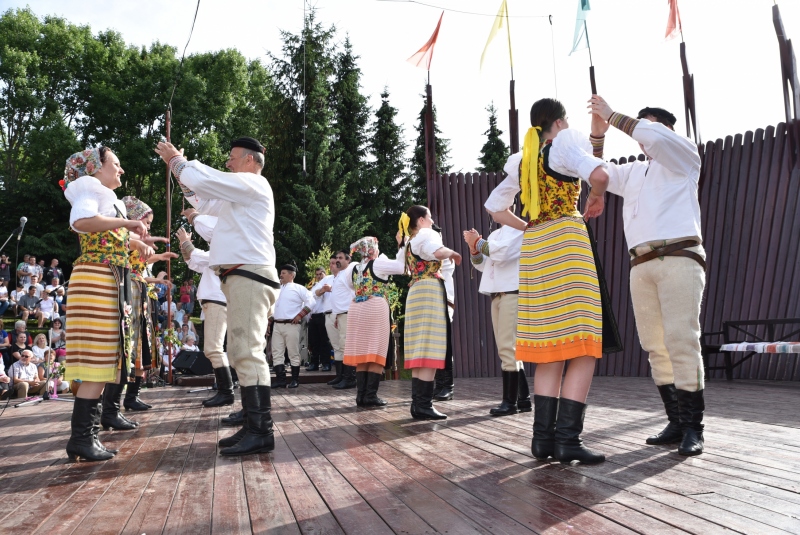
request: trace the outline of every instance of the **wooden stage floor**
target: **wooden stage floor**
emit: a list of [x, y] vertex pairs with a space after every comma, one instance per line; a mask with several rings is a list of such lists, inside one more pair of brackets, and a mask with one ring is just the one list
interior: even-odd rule
[[649, 378], [595, 378], [584, 436], [588, 444], [609, 456], [603, 465], [585, 467], [536, 462], [530, 455], [532, 413], [500, 418], [488, 418], [487, 411], [499, 401], [500, 378], [456, 380], [456, 400], [436, 405], [451, 418], [439, 423], [413, 421], [408, 415], [409, 381], [383, 382], [380, 394], [391, 403], [385, 410], [356, 410], [353, 390], [335, 391], [324, 385], [306, 385], [272, 395], [277, 449], [273, 453], [234, 459], [217, 456], [216, 441], [234, 431], [217, 423], [229, 410], [203, 409], [199, 403], [206, 393], [187, 394], [187, 388], [158, 388], [142, 395], [155, 409], [135, 415], [142, 425], [137, 431], [102, 433], [103, 441], [121, 450], [114, 459], [104, 463], [69, 463], [64, 453], [72, 404], [51, 402], [32, 407], [8, 408], [0, 419], [0, 516], [0, 533], [85, 534], [128, 533], [132, 534], [345, 533], [354, 534], [417, 533], [586, 533], [590, 534], [737, 533], [759, 534], [800, 533], [800, 383], [714, 381], [707, 386], [706, 453], [696, 458], [681, 458], [673, 448], [644, 445], [644, 438], [665, 424], [657, 392]]

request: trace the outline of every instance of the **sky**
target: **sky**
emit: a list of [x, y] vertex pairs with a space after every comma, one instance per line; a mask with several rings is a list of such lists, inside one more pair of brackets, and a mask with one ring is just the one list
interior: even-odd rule
[[[501, 0], [309, 0], [324, 25], [336, 25], [340, 42], [349, 35], [363, 73], [362, 85], [373, 109], [378, 109], [382, 88], [387, 87], [409, 144], [413, 147], [417, 119], [428, 73], [405, 61], [429, 39], [443, 10], [444, 16], [429, 72], [441, 135], [450, 140], [452, 171], [475, 171], [488, 124], [486, 108], [492, 101], [499, 111], [499, 124], [507, 144], [510, 70], [506, 34], [501, 32], [491, 45], [481, 70], [480, 58]], [[689, 68], [695, 77], [698, 129], [703, 143], [785, 121], [778, 46], [772, 20], [773, 0], [679, 0]], [[617, 111], [633, 116], [645, 105], [666, 108], [678, 117], [676, 130], [685, 134], [679, 40], [664, 41], [669, 0], [592, 0], [587, 25], [599, 94]], [[508, 0], [521, 140], [529, 124], [528, 113], [533, 102], [544, 97], [556, 97], [566, 105], [570, 126], [588, 133], [590, 120], [585, 107], [591, 92], [588, 75], [590, 53], [585, 49], [571, 53], [578, 0]], [[76, 24], [89, 25], [94, 32], [110, 29], [120, 32], [128, 44], [148, 46], [156, 40], [184, 50], [197, 4], [196, 0], [0, 0], [0, 10], [29, 6], [36, 15], [59, 15]], [[303, 23], [304, 0], [201, 0], [198, 16], [187, 54], [235, 47], [246, 57], [268, 62], [267, 51], [280, 54], [280, 30], [299, 33]], [[800, 44], [800, 0], [785, 0], [778, 2], [788, 37]], [[612, 128], [606, 139], [606, 157], [626, 156], [639, 153], [636, 142]], [[180, 129], [180, 109], [174, 109], [173, 129]]]

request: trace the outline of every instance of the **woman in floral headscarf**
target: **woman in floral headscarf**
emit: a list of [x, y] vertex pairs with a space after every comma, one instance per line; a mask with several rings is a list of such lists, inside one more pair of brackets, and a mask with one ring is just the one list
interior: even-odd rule
[[[97, 438], [99, 428], [131, 429], [139, 426], [120, 415], [117, 393], [121, 391], [120, 376], [127, 364], [130, 352], [129, 319], [131, 308], [128, 288], [129, 250], [137, 250], [146, 260], [154, 253], [145, 223], [125, 218], [125, 205], [112, 192], [121, 185], [120, 177], [124, 172], [116, 155], [105, 146], [74, 153], [67, 161], [64, 178], [60, 183], [71, 205], [70, 226], [79, 235], [81, 254], [75, 262], [70, 281], [70, 306], [67, 313], [70, 327], [67, 349], [70, 357], [65, 380], [81, 379], [82, 383], [74, 403], [71, 425], [71, 436], [65, 448], [70, 459], [109, 460], [117, 451], [106, 449]], [[100, 394], [105, 408], [101, 411]]]
[[[157, 279], [153, 278], [149, 266], [157, 261], [177, 258], [178, 254], [167, 252], [152, 255], [146, 262], [137, 250], [130, 253], [131, 306], [132, 304], [131, 318], [132, 370], [135, 370], [135, 376], [129, 378], [123, 403], [126, 410], [141, 411], [150, 409], [152, 406], [141, 401], [138, 397], [145, 372], [154, 366], [154, 361], [160, 354], [157, 346], [158, 342], [156, 325], [158, 314], [158, 298], [153, 284]], [[128, 219], [142, 221], [149, 232], [153, 219], [153, 210], [145, 203], [134, 196], [126, 196], [121, 200], [125, 203]]]
[[376, 396], [384, 369], [392, 364], [393, 351], [390, 350], [391, 338], [391, 322], [386, 290], [391, 275], [403, 275], [405, 267], [402, 249], [393, 261], [379, 253], [378, 240], [374, 237], [364, 237], [351, 245], [351, 252], [360, 254], [361, 262], [352, 269], [352, 277], [345, 280], [346, 284], [354, 289], [355, 296], [349, 309], [347, 333], [343, 361], [346, 366], [356, 366], [357, 397], [356, 404], [360, 407], [383, 406], [388, 402]]

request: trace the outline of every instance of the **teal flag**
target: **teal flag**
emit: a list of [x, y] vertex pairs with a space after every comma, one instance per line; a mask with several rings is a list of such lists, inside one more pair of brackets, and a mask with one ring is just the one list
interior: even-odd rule
[[578, 4], [573, 45], [570, 55], [577, 50], [590, 47], [587, 33], [586, 20], [590, 6], [589, 0], [578, 0]]

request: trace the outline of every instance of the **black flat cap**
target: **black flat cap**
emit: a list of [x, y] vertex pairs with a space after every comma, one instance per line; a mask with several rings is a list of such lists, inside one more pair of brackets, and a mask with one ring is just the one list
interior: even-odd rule
[[265, 152], [265, 147], [257, 140], [253, 138], [249, 137], [241, 137], [236, 139], [231, 142], [231, 149], [237, 147], [243, 148], [264, 154]]
[[297, 272], [297, 267], [291, 264], [284, 264], [279, 268], [279, 272], [282, 271], [286, 271]]

